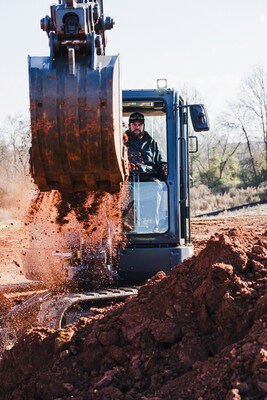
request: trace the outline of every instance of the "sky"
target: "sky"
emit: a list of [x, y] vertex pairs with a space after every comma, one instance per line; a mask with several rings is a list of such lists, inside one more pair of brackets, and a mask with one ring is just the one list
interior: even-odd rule
[[[185, 84], [197, 89], [208, 109], [212, 122], [225, 107], [228, 102], [233, 100], [237, 92], [241, 80], [258, 64], [267, 69], [267, 0], [226, 0], [222, 1], [210, 0], [191, 0], [186, 2], [181, 0], [111, 0], [104, 0], [105, 15], [113, 17], [115, 21], [115, 28], [107, 33], [108, 44], [106, 50], [106, 55], [120, 54], [122, 87], [126, 89], [143, 88], [155, 88], [157, 78], [167, 78], [169, 87], [179, 90]], [[27, 56], [45, 56], [49, 54], [48, 37], [40, 28], [40, 19], [50, 13], [51, 0], [19, 0], [1, 1], [1, 39], [0, 87], [1, 93], [0, 126], [9, 114], [21, 113], [27, 116], [29, 108], [28, 73]]]

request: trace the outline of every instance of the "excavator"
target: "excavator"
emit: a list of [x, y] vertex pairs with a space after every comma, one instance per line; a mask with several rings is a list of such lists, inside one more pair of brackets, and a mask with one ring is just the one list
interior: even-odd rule
[[[51, 15], [41, 19], [41, 28], [49, 35], [50, 55], [46, 57], [29, 57], [29, 78], [32, 144], [30, 154], [31, 174], [40, 194], [44, 193], [49, 197], [56, 191], [66, 195], [78, 193], [107, 193], [111, 195], [120, 192], [122, 186], [130, 188], [130, 201], [125, 205], [122, 214], [127, 228], [125, 245], [115, 249], [116, 257], [111, 258], [109, 248], [112, 244], [112, 235], [108, 235], [109, 246], [104, 246], [101, 257], [109, 274], [116, 278], [117, 286], [110, 288], [53, 295], [49, 292], [42, 296], [38, 295], [12, 312], [16, 314], [36, 302], [41, 302], [36, 324], [56, 329], [61, 328], [71, 307], [100, 300], [125, 298], [138, 292], [138, 284], [150, 278], [158, 272], [163, 270], [167, 275], [172, 268], [193, 254], [190, 225], [190, 197], [189, 154], [198, 151], [198, 140], [196, 135], [189, 135], [189, 123], [193, 126], [194, 132], [209, 131], [209, 121], [204, 104], [188, 104], [178, 91], [168, 88], [166, 79], [158, 79], [155, 89], [122, 90], [120, 86], [120, 71], [119, 56], [106, 56], [106, 31], [114, 27], [114, 19], [104, 16], [103, 0], [58, 0], [57, 4], [51, 5]], [[133, 112], [144, 115], [145, 128], [162, 149], [167, 167], [167, 172], [164, 176], [149, 180], [131, 172], [124, 140], [125, 130]], [[45, 260], [56, 269], [54, 259], [66, 279], [75, 279], [76, 274], [92, 265], [92, 255], [80, 235], [73, 245], [68, 239], [68, 247], [63, 249], [56, 239], [51, 239], [55, 246], [42, 249], [30, 242], [24, 249], [23, 269], [26, 277], [35, 280], [42, 280], [42, 263], [37, 261], [45, 251]], [[147, 213], [147, 195], [158, 200], [151, 205], [157, 218], [151, 218], [151, 208]], [[41, 230], [35, 222], [33, 229]], [[107, 220], [107, 229], [111, 228]]]

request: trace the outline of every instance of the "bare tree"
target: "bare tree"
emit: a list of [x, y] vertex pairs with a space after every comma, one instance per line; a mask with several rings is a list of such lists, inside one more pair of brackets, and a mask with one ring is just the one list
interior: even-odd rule
[[236, 156], [237, 151], [241, 143], [240, 141], [230, 141], [231, 134], [231, 130], [224, 128], [215, 127], [215, 132], [204, 145], [204, 150], [199, 161], [201, 162], [201, 168], [199, 171], [201, 182], [211, 188], [224, 189], [240, 183], [239, 175], [240, 171]]
[[2, 197], [3, 193], [7, 188], [7, 184], [8, 182], [11, 178], [11, 170], [10, 166], [11, 162], [11, 154], [6, 141], [4, 138], [0, 138], [0, 197]]
[[8, 116], [3, 127], [0, 132], [2, 137], [5, 141], [6, 145], [6, 155], [8, 152], [9, 158], [9, 171], [13, 173], [13, 178], [17, 175], [22, 175], [24, 176], [28, 173], [30, 140], [30, 125], [28, 120], [24, 117], [19, 114], [12, 116]]
[[[222, 127], [227, 129], [238, 134], [238, 136], [242, 135], [245, 139], [249, 156], [249, 162], [251, 166], [252, 172], [254, 179], [254, 181], [257, 185], [258, 181], [258, 176], [255, 163], [255, 159], [253, 153], [251, 143], [251, 133], [250, 129], [251, 121], [251, 117], [247, 111], [243, 106], [239, 100], [236, 104], [231, 104], [229, 108], [231, 109], [228, 113], [224, 113], [223, 117], [220, 118], [220, 123]], [[240, 145], [240, 140], [238, 140], [238, 141]]]
[[256, 131], [262, 138], [265, 148], [265, 163], [267, 169], [267, 74], [263, 67], [257, 66], [248, 76], [243, 83], [242, 88], [240, 100], [240, 106], [244, 111], [246, 113], [247, 117], [251, 117], [251, 123]]
[[219, 173], [219, 177], [220, 181], [222, 179], [223, 173], [227, 165], [234, 155], [240, 145], [240, 141], [231, 145], [229, 145], [229, 138], [230, 134], [228, 131], [228, 134], [223, 138], [225, 139], [220, 140], [220, 149], [221, 147], [220, 156]]
[[265, 161], [265, 169], [267, 169], [267, 74], [263, 67], [257, 65], [242, 83], [240, 92], [235, 103], [229, 105], [229, 109], [227, 113], [225, 113], [221, 119], [221, 125], [230, 129], [235, 133], [244, 137], [246, 143], [248, 154], [248, 164], [251, 168], [251, 173], [253, 177], [253, 183], [258, 185], [260, 181], [260, 175], [264, 170], [263, 166], [259, 171], [253, 152], [252, 144], [256, 141], [260, 142], [264, 145]]

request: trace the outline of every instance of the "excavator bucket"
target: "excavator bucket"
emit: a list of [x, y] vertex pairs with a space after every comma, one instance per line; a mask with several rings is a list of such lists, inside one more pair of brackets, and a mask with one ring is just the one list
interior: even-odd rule
[[30, 99], [32, 142], [31, 162], [33, 179], [41, 191], [57, 190], [69, 193], [79, 191], [102, 191], [115, 192], [120, 189], [120, 183], [125, 179], [126, 167], [126, 156], [123, 144], [122, 119], [122, 106], [118, 56], [105, 56], [105, 29], [112, 29], [113, 21], [109, 18], [105, 18], [101, 12], [103, 8], [102, 2], [92, 1], [68, 1], [60, 0], [59, 4], [51, 6], [51, 18], [47, 16], [41, 22], [42, 27], [49, 35], [51, 52], [50, 57], [29, 57]]

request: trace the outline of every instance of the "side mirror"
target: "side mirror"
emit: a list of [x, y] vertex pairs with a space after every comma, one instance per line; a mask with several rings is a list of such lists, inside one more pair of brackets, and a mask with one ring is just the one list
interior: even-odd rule
[[195, 132], [208, 131], [210, 128], [208, 116], [205, 106], [202, 104], [194, 104], [196, 105], [191, 105], [189, 106], [190, 110], [191, 119], [193, 126]]

